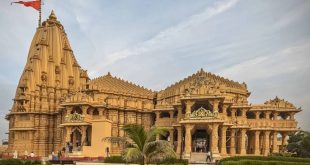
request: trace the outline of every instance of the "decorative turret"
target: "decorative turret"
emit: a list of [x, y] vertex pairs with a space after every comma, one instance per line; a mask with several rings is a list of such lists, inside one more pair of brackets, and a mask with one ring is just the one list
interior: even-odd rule
[[283, 99], [280, 99], [280, 98], [276, 96], [274, 99], [267, 101], [263, 104], [268, 105], [270, 105], [281, 108], [289, 108], [296, 109], [296, 107], [291, 103]]

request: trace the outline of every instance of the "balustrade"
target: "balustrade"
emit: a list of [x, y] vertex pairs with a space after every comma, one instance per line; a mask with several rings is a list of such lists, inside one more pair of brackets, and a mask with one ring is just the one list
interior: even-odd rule
[[266, 127], [283, 128], [296, 128], [297, 124], [298, 123], [294, 120], [276, 120], [260, 119], [259, 120], [253, 119], [249, 119], [247, 120], [251, 128], [252, 127]]
[[175, 118], [161, 118], [157, 119], [155, 124], [156, 126], [165, 127], [171, 127], [172, 125], [177, 123], [177, 119]]

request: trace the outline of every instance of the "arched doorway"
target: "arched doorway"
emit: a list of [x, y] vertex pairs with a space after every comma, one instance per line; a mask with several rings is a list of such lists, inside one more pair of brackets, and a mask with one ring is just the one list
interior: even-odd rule
[[74, 148], [74, 150], [75, 150], [79, 151], [81, 148], [82, 141], [80, 140], [82, 140], [82, 136], [81, 132], [77, 129], [75, 129], [71, 134], [71, 142]]
[[205, 129], [196, 129], [192, 136], [192, 151], [195, 152], [206, 152], [210, 150], [210, 136], [207, 130]]

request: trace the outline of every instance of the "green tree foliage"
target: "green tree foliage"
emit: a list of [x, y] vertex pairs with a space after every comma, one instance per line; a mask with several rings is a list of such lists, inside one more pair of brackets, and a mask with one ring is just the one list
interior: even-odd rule
[[308, 132], [302, 131], [298, 131], [298, 132], [289, 136], [289, 138], [287, 148], [288, 152], [296, 153], [298, 155], [296, 156], [308, 158], [310, 157], [310, 133]]
[[138, 162], [142, 165], [146, 163], [154, 162], [158, 161], [162, 161], [169, 158], [175, 158], [176, 156], [175, 152], [174, 152], [173, 148], [169, 142], [165, 140], [156, 140], [156, 136], [163, 135], [167, 135], [167, 130], [165, 129], [153, 127], [149, 131], [145, 131], [143, 126], [139, 125], [132, 124], [123, 126], [124, 131], [127, 135], [127, 137], [109, 137], [102, 139], [113, 143], [124, 144], [124, 149], [122, 153], [122, 158], [127, 162]]

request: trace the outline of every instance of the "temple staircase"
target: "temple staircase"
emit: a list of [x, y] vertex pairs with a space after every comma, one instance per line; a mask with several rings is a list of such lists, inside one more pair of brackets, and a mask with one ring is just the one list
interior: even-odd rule
[[207, 154], [204, 152], [192, 152], [190, 156], [190, 158], [189, 162], [192, 163], [202, 164], [206, 164], [206, 162]]

